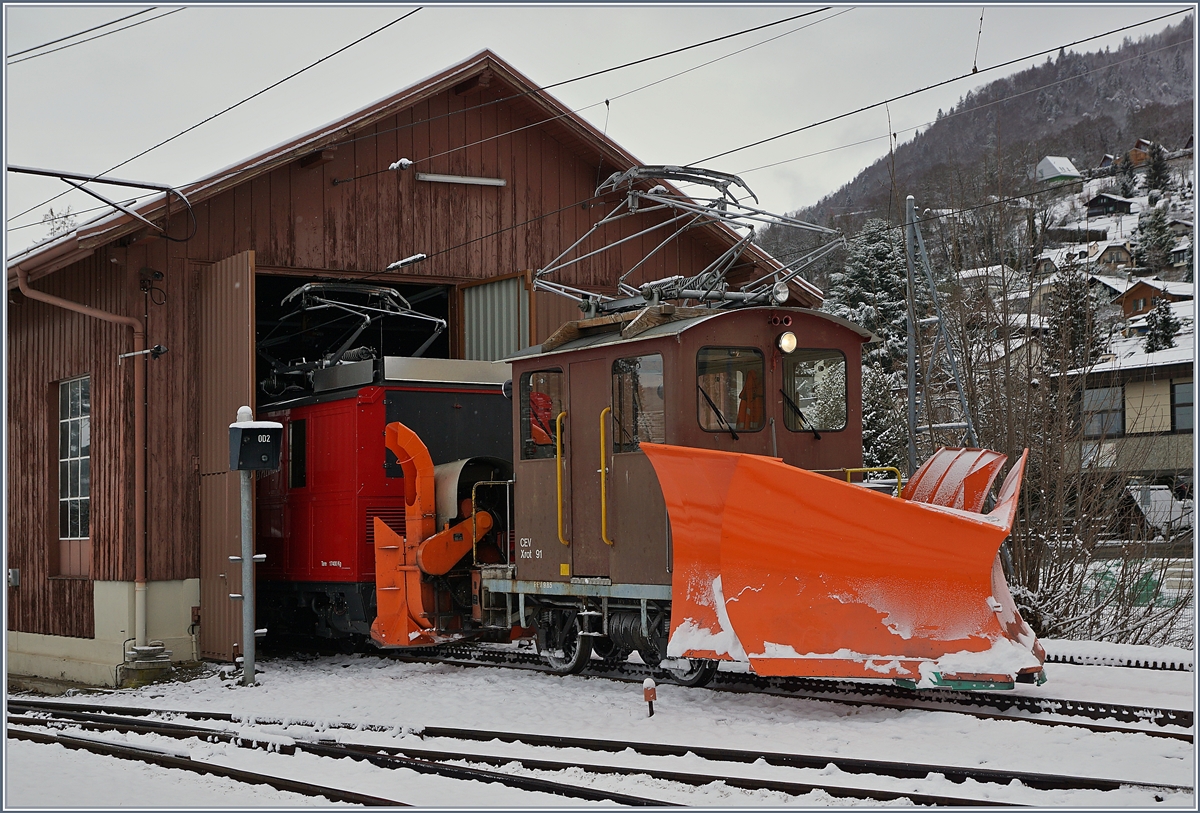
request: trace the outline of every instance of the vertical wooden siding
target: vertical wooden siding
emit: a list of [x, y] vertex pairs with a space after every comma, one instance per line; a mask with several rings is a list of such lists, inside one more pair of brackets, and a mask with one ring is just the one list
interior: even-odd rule
[[[91, 376], [91, 501], [92, 579], [133, 579], [131, 496], [127, 487], [132, 484], [132, 365], [116, 363], [118, 354], [132, 349], [131, 330], [28, 299], [16, 292], [9, 307], [8, 402], [9, 439], [8, 458], [9, 482], [7, 529], [8, 567], [21, 568], [21, 587], [8, 589], [8, 629], [85, 638], [94, 636], [93, 590], [89, 579], [55, 577], [58, 547], [56, 433], [50, 431], [57, 412], [50, 395], [56, 381], [85, 374]], [[126, 313], [127, 270], [109, 262], [105, 254], [101, 253], [33, 285], [40, 290], [110, 312]]]
[[[191, 256], [214, 261], [246, 249], [256, 249], [258, 265], [318, 273], [375, 274], [395, 260], [420, 252], [430, 257], [402, 275], [382, 274], [382, 279], [477, 281], [542, 267], [610, 210], [613, 202], [584, 208], [597, 186], [613, 169], [555, 139], [542, 122], [546, 113], [520, 100], [494, 102], [513, 91], [495, 86], [487, 91], [461, 96], [447, 90], [354, 134], [331, 151], [332, 160], [304, 168], [297, 160], [221, 194], [204, 204], [209, 222], [207, 245], [192, 241]], [[555, 277], [559, 282], [591, 288], [614, 289], [618, 276], [665, 237], [664, 230], [636, 239], [621, 249], [577, 265]], [[700, 236], [690, 233], [661, 257], [640, 269], [633, 282], [679, 273], [693, 274], [715, 258], [716, 247], [702, 245]], [[415, 180], [417, 172], [504, 178], [506, 187], [434, 183]], [[634, 217], [597, 235], [585, 248], [592, 249], [637, 231], [655, 221]], [[401, 157], [418, 162], [408, 171], [387, 171], [387, 167]]]
[[240, 474], [229, 470], [228, 425], [236, 420], [237, 410], [241, 405], [254, 405], [255, 382], [254, 317], [254, 252], [246, 251], [202, 270], [199, 291], [199, 377], [200, 537], [201, 619], [200, 631], [200, 652], [203, 657], [229, 661], [235, 656], [241, 636], [242, 603], [230, 600], [229, 593], [241, 593], [241, 568], [252, 565], [231, 563], [228, 557], [240, 554]]

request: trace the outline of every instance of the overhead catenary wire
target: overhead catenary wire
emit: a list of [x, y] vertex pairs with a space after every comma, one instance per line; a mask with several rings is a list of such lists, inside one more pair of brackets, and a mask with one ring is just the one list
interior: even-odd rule
[[[98, 178], [121, 167], [225, 114], [334, 57], [373, 36], [410, 17], [423, 7], [418, 7], [327, 55], [237, 102], [166, 139], [107, 169], [92, 178]], [[65, 195], [68, 191], [64, 191], [9, 218], [7, 222], [11, 222], [17, 218], [29, 213]]]
[[[352, 143], [363, 138], [372, 137], [376, 137], [381, 134], [399, 130], [414, 126], [417, 124], [430, 122], [453, 115], [463, 113], [486, 106], [542, 92], [548, 89], [561, 86], [625, 68], [640, 64], [700, 47], [768, 28], [779, 25], [829, 10], [830, 7], [824, 7], [768, 23], [764, 24], [706, 40], [701, 42], [663, 52], [619, 65], [607, 68], [541, 87], [532, 91], [528, 91], [477, 105], [465, 108], [462, 110], [454, 111], [425, 119], [420, 122], [415, 122], [411, 123], [387, 130], [375, 132], [370, 135], [338, 142], [340, 144], [345, 144]], [[301, 70], [265, 89], [220, 112], [204, 120], [182, 132], [160, 143], [105, 171], [102, 175], [120, 167], [171, 141], [213, 119], [263, 93], [275, 86], [289, 79], [331, 57], [342, 51], [338, 51]], [[52, 202], [68, 192], [65, 191], [54, 196], [9, 218], [7, 222], [11, 222], [35, 210]], [[372, 35], [379, 32], [393, 24], [402, 20], [421, 9], [419, 7], [412, 12], [375, 31], [363, 38], [352, 43], [341, 50], [345, 50]], [[848, 9], [825, 19], [831, 19], [851, 9]], [[779, 37], [774, 37], [763, 42], [769, 42]], [[708, 63], [704, 63], [698, 67], [705, 65], [718, 60], [712, 60]], [[805, 26], [794, 30], [802, 30]], [[628, 95], [628, 92], [620, 95]], [[734, 52], [734, 54], [739, 53], [742, 51]], [[358, 177], [367, 177], [365, 176], [355, 176]], [[657, 80], [660, 82], [666, 80]]]
[[[601, 105], [606, 106], [605, 134], [607, 130], [608, 112], [611, 101], [617, 100], [678, 77], [769, 43], [817, 24], [831, 20], [852, 10], [852, 8], [843, 10], [831, 16], [806, 24], [737, 50], [624, 92], [610, 96], [602, 101], [594, 103], [500, 133], [483, 138], [471, 143], [458, 146], [437, 153], [412, 160], [413, 164], [425, 162], [494, 140], [571, 116]], [[355, 142], [364, 138], [374, 138], [381, 134], [409, 128], [448, 115], [467, 112], [498, 102], [522, 97], [532, 92], [525, 92], [471, 107], [434, 117], [339, 142], [337, 144], [346, 144]], [[334, 179], [332, 184], [337, 185], [389, 172], [390, 167], [340, 179]], [[575, 80], [566, 81], [540, 88], [539, 91], [558, 86]], [[717, 39], [726, 39], [748, 32], [744, 31]], [[760, 26], [747, 31], [758, 30], [767, 26]], [[700, 44], [708, 44], [716, 40], [711, 40]], [[626, 66], [619, 66], [610, 70], [615, 70]], [[685, 49], [676, 49], [675, 53]], [[796, 18], [788, 18], [785, 22]]]
[[[988, 102], [965, 107], [943, 115], [940, 119], [931, 120], [908, 127], [896, 129], [896, 133], [906, 133], [930, 126], [938, 122], [984, 110], [990, 107], [1006, 103], [1024, 96], [1078, 79], [1105, 70], [1139, 60], [1158, 53], [1193, 42], [1193, 38], [1187, 37], [1176, 42], [1098, 67], [1086, 70], [1058, 80]], [[861, 140], [831, 147], [826, 149], [738, 171], [736, 174], [743, 175], [824, 154], [889, 138], [891, 134], [885, 134]]]
[[[1188, 39], [1122, 60], [1068, 77], [1048, 84], [1044, 86], [1026, 91], [991, 102], [957, 111], [942, 118], [962, 115], [980, 110], [1042, 89], [1064, 83], [1096, 71], [1101, 70], [1141, 59], [1158, 52], [1170, 49], [1191, 41], [1191, 37]], [[491, 233], [477, 237], [443, 249], [429, 253], [429, 257], [437, 256], [451, 252], [488, 238], [493, 237], [510, 230], [531, 224], [547, 217], [552, 216], [566, 210], [586, 203], [596, 198], [593, 196], [584, 199], [559, 208], [528, 220], [499, 229]], [[941, 213], [922, 219], [929, 220], [942, 218], [1012, 202], [1022, 200], [1032, 193], [1003, 198], [975, 206], [962, 208], [946, 213]], [[803, 156], [793, 159], [786, 159], [790, 161], [821, 154], [886, 138], [890, 139], [893, 133], [889, 133], [882, 136], [875, 137], [813, 153], [808, 156]], [[1056, 191], [1085, 183], [1083, 179], [1079, 181], [1072, 181], [1038, 190], [1037, 193], [1042, 193]], [[1032, 58], [1059, 49], [1053, 48], [1021, 59]], [[796, 252], [789, 254], [784, 254], [775, 259], [786, 259], [790, 256], [801, 252]], [[373, 278], [384, 272], [377, 272], [364, 278], [368, 279]], [[1088, 38], [1088, 40], [1106, 36], [1106, 33]], [[769, 164], [754, 169], [767, 168], [776, 164]], [[1142, 25], [1156, 20], [1150, 20], [1134, 25]], [[916, 129], [923, 125], [906, 129]], [[1118, 32], [1126, 29], [1117, 29]], [[886, 104], [888, 100], [880, 104]]]
[[684, 166], [695, 166], [827, 124], [953, 83], [973, 76], [1013, 65], [1020, 62], [1042, 56], [1108, 36], [1186, 13], [1192, 13], [1193, 9], [1187, 8], [1102, 33], [996, 64], [974, 72], [960, 75], [917, 89], [910, 91], [771, 136], [730, 149], [690, 162]]
[[5, 65], [10, 66], [89, 42], [154, 21], [162, 19], [167, 16], [186, 10], [186, 7], [181, 7], [154, 17], [144, 20], [76, 42], [65, 45], [18, 59], [8, 61]]
[[125, 16], [84, 30], [15, 52], [7, 55], [8, 58], [21, 55], [86, 34], [132, 18], [149, 12], [157, 9], [157, 7], [150, 7]]
[[[451, 111], [375, 132], [337, 142], [341, 146], [387, 133], [396, 132], [476, 110], [533, 95], [538, 95], [544, 91], [654, 60], [764, 29], [789, 22], [827, 10], [832, 7], [825, 7], [819, 9], [739, 31], [701, 42], [657, 54], [631, 62], [611, 67], [547, 85], [541, 86], [533, 90], [521, 92]], [[830, 19], [853, 9], [847, 9], [826, 19]], [[609, 97], [610, 101], [630, 93]], [[579, 110], [583, 110], [602, 104], [599, 102]], [[699, 67], [712, 63], [702, 63]], [[769, 42], [778, 37], [763, 41]]]

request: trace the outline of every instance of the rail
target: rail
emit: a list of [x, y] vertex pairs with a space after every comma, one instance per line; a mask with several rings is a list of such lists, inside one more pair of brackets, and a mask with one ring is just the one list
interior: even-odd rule
[[560, 543], [565, 546], [571, 544], [565, 537], [563, 529], [563, 493], [562, 481], [563, 477], [562, 454], [562, 431], [563, 419], [567, 417], [567, 411], [561, 411], [556, 418], [556, 434], [555, 438], [556, 448], [556, 474], [557, 496], [557, 530]]
[[599, 427], [600, 451], [600, 469], [601, 527], [602, 541], [610, 547], [615, 543], [607, 537], [607, 506], [606, 483], [607, 479], [605, 417], [611, 413], [611, 407], [606, 407], [600, 412]]

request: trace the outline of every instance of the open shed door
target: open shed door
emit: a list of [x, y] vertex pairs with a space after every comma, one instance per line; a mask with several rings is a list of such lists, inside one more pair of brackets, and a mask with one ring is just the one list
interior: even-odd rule
[[229, 555], [240, 555], [240, 473], [229, 469], [229, 424], [235, 421], [238, 408], [243, 405], [255, 406], [255, 263], [253, 251], [245, 251], [200, 271], [199, 300], [200, 336], [200, 524], [200, 569], [201, 591], [200, 657], [230, 663], [240, 652], [242, 602], [229, 599], [230, 593], [241, 593], [241, 564], [229, 561]]

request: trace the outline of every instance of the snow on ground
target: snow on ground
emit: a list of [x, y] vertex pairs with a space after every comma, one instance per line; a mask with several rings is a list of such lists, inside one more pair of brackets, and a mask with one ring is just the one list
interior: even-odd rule
[[[654, 717], [648, 718], [640, 684], [585, 677], [563, 677], [512, 669], [404, 663], [369, 655], [345, 655], [301, 661], [265, 660], [256, 687], [243, 687], [212, 672], [198, 679], [103, 694], [95, 699], [114, 704], [193, 710], [215, 710], [302, 722], [387, 725], [389, 733], [329, 728], [321, 734], [350, 742], [454, 748], [481, 753], [520, 754], [528, 747], [520, 744], [425, 742], [407, 732], [428, 725], [718, 747], [997, 768], [1192, 785], [1195, 766], [1192, 745], [1175, 740], [974, 718], [949, 712], [901, 711], [799, 699], [659, 685]], [[161, 781], [169, 786], [168, 798], [187, 805], [326, 804], [321, 799], [296, 801], [268, 788], [234, 786], [225, 780], [183, 775], [62, 749], [62, 747], [8, 742], [6, 806], [125, 806]], [[197, 742], [191, 756], [428, 806], [562, 806], [588, 803], [475, 783], [464, 783], [307, 755], [291, 757]], [[922, 782], [847, 775], [833, 769], [804, 770], [765, 765], [716, 765], [691, 756], [668, 760], [670, 769], [840, 785], [861, 785], [1035, 804], [1143, 806], [1157, 804], [1149, 791], [1039, 793], [1015, 786], [955, 784], [939, 779]], [[1048, 684], [1022, 692], [1191, 708], [1194, 673], [1047, 664]], [[735, 790], [719, 783], [689, 790], [652, 780], [577, 775], [569, 780], [690, 805], [802, 805], [855, 804], [820, 792], [799, 797]], [[631, 753], [599, 755], [576, 752], [545, 758], [640, 765], [645, 758]], [[1192, 794], [1166, 794], [1167, 805], [1194, 806]], [[273, 734], [312, 737], [312, 731], [276, 725]], [[104, 779], [86, 780], [97, 770]], [[179, 741], [161, 742], [177, 750]]]

